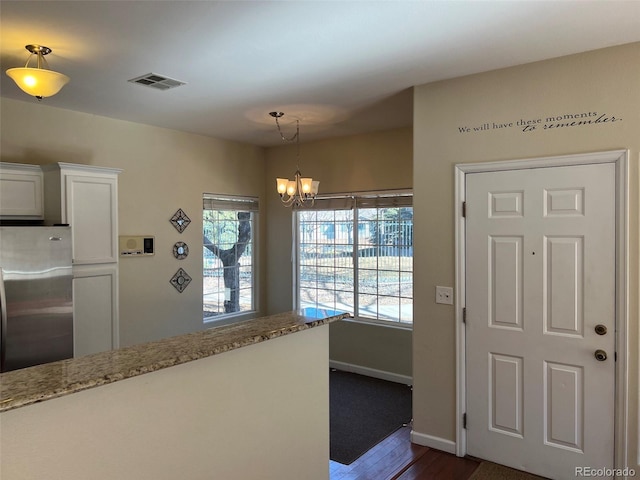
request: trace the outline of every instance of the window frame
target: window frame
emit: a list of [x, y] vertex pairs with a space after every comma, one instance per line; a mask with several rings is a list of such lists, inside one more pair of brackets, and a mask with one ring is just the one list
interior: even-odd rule
[[[295, 310], [301, 310], [300, 287], [300, 262], [301, 258], [300, 251], [300, 221], [298, 213], [311, 210], [324, 211], [328, 210], [349, 209], [354, 211], [353, 220], [353, 252], [358, 251], [359, 234], [358, 209], [371, 208], [376, 198], [411, 197], [410, 205], [413, 212], [413, 189], [399, 189], [397, 190], [371, 191], [354, 193], [321, 195], [316, 198], [317, 203], [326, 203], [327, 207], [334, 206], [333, 208], [325, 208], [315, 205], [311, 207], [302, 206], [293, 209], [292, 234], [294, 248], [292, 253], [293, 263], [292, 269], [293, 277], [293, 302]], [[403, 322], [399, 320], [388, 320], [376, 318], [360, 317], [359, 312], [359, 265], [354, 265], [354, 275], [353, 280], [355, 289], [353, 298], [354, 306], [353, 317], [344, 321], [409, 330], [413, 330], [413, 314], [411, 322]], [[412, 281], [412, 301], [414, 296]], [[393, 208], [392, 204], [385, 208]], [[351, 203], [351, 208], [346, 204]], [[400, 207], [409, 205], [398, 205]], [[365, 205], [360, 205], [359, 201]]]
[[[254, 317], [259, 310], [259, 300], [260, 296], [258, 292], [259, 286], [259, 254], [258, 250], [259, 240], [259, 217], [260, 206], [259, 197], [221, 194], [204, 192], [202, 196], [203, 206], [203, 218], [205, 210], [232, 211], [251, 211], [251, 235], [250, 239], [251, 251], [251, 309], [243, 311], [230, 313], [223, 313], [215, 316], [205, 317], [204, 312], [204, 290], [205, 278], [204, 243], [201, 258], [202, 263], [201, 270], [203, 277], [203, 288], [201, 294], [201, 308], [203, 325], [207, 328], [226, 325], [243, 321]], [[230, 208], [205, 208], [207, 201], [217, 204], [221, 207], [226, 206]], [[204, 237], [204, 217], [201, 231]], [[245, 205], [250, 208], [237, 208]]]

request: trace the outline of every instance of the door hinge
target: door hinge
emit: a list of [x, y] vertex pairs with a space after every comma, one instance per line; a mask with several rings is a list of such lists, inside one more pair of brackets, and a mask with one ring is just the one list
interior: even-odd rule
[[462, 310], [462, 322], [466, 324], [467, 315], [467, 311], [465, 306]]
[[463, 420], [463, 428], [466, 429], [467, 427], [467, 415], [468, 414], [464, 413], [462, 418]]
[[462, 203], [462, 217], [465, 218], [466, 218], [466, 201]]
[[617, 352], [614, 352], [614, 362], [617, 362]]

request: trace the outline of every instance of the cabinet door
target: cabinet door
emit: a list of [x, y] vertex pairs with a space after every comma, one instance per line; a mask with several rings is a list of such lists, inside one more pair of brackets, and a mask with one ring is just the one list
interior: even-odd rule
[[17, 219], [42, 219], [44, 214], [43, 211], [43, 176], [42, 172], [38, 166], [5, 163], [0, 166], [0, 217], [5, 217]]
[[118, 291], [117, 265], [107, 264], [103, 266], [74, 266], [73, 294], [74, 312], [74, 357], [115, 349], [119, 346], [117, 289]]
[[69, 174], [65, 176], [65, 185], [66, 217], [64, 221], [71, 225], [73, 233], [73, 264], [89, 264], [117, 262], [117, 179], [113, 177], [90, 176]]

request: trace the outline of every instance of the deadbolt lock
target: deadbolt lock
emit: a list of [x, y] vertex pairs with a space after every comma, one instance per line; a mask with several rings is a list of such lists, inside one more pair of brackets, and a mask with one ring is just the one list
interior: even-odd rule
[[600, 349], [597, 349], [594, 354], [597, 361], [604, 361], [607, 359], [607, 355], [605, 351]]
[[607, 332], [607, 328], [605, 325], [599, 324], [595, 326], [595, 333], [599, 335], [605, 335]]

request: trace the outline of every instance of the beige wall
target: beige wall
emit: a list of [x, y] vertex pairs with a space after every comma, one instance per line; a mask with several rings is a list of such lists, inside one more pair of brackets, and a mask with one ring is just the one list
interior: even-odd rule
[[[300, 168], [302, 173], [320, 181], [320, 193], [342, 193], [363, 191], [412, 188], [412, 162], [413, 158], [412, 131], [409, 127], [381, 132], [339, 138], [302, 144], [300, 151]], [[266, 193], [269, 224], [267, 235], [267, 284], [268, 314], [290, 310], [293, 304], [293, 293], [291, 253], [292, 209], [283, 206], [275, 190], [275, 177], [292, 177], [295, 171], [295, 146], [280, 146], [267, 149], [266, 154], [267, 163], [266, 167], [267, 187]], [[339, 323], [331, 325], [331, 360], [352, 364], [405, 376], [411, 376], [411, 330], [398, 330], [390, 333], [387, 327]]]
[[350, 321], [340, 321], [330, 324], [330, 341], [329, 356], [332, 367], [353, 372], [408, 384], [412, 383], [412, 330], [404, 328], [389, 327]]
[[329, 432], [328, 325], [314, 328], [206, 358], [13, 410], [0, 414], [0, 450], [2, 454], [0, 477], [4, 480], [212, 480], [327, 480], [329, 476]]
[[[0, 161], [46, 165], [57, 161], [119, 168], [123, 170], [119, 177], [119, 233], [125, 235], [155, 235], [156, 255], [151, 257], [120, 258], [120, 326], [121, 346], [124, 346], [202, 329], [202, 219], [202, 194], [206, 192], [258, 196], [264, 204], [264, 153], [261, 148], [139, 124], [49, 107], [45, 102], [8, 100], [3, 98], [0, 104], [1, 126]], [[180, 266], [194, 279], [182, 294], [178, 293], [168, 281]], [[182, 208], [193, 221], [181, 235], [168, 221], [178, 208]], [[190, 247], [190, 256], [179, 262], [172, 255], [173, 243], [184, 240]], [[266, 222], [262, 221], [257, 236], [261, 249], [260, 271], [264, 271], [264, 236]], [[267, 303], [263, 294], [259, 300], [262, 307]]]
[[[414, 431], [443, 440], [455, 440], [456, 371], [455, 316], [453, 307], [434, 304], [433, 293], [435, 285], [454, 285], [454, 165], [460, 163], [494, 161], [620, 149], [629, 149], [629, 210], [629, 362], [629, 417], [630, 435], [628, 449], [629, 464], [637, 470], [638, 460], [638, 297], [639, 249], [638, 245], [640, 122], [640, 43], [627, 45], [420, 86], [415, 89], [414, 118], [414, 219], [415, 225], [414, 290], [425, 294], [415, 296], [413, 357], [414, 379]], [[613, 123], [524, 132], [517, 127], [464, 133], [458, 128], [479, 126], [487, 122], [504, 123], [582, 112], [600, 112], [622, 119]]]

